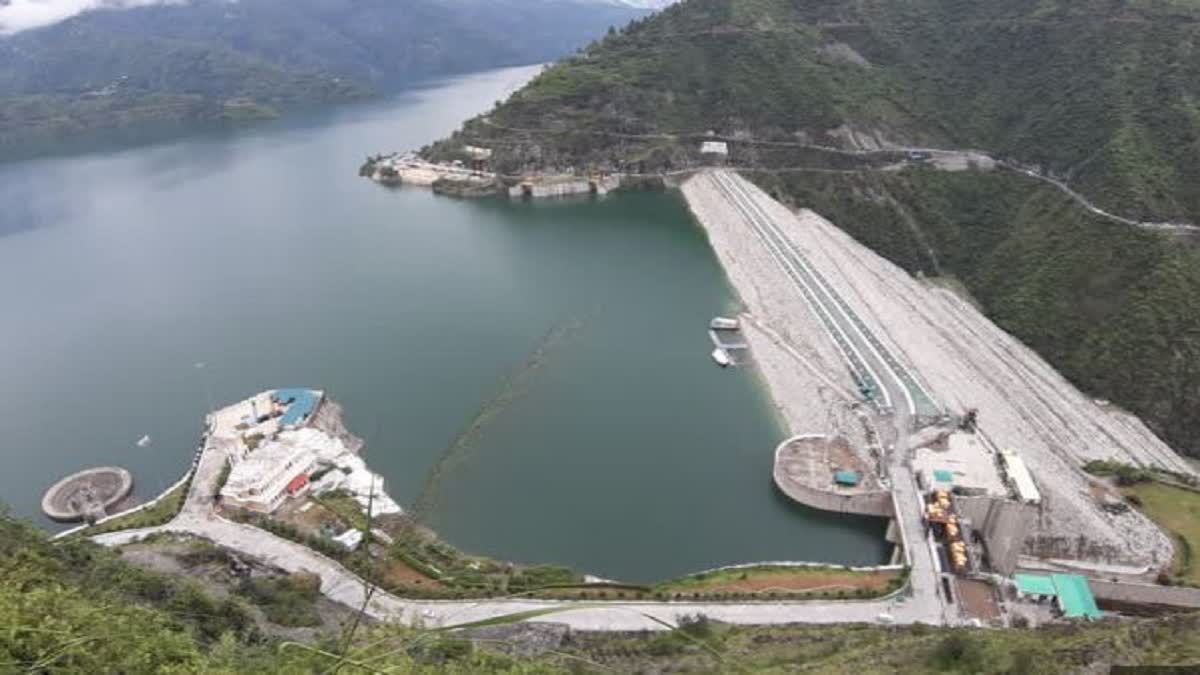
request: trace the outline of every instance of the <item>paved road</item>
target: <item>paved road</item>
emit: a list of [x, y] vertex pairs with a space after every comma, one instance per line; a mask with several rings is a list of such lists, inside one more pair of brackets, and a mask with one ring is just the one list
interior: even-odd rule
[[[968, 159], [982, 158], [1056, 187], [1092, 213], [1117, 222], [1150, 230], [1183, 233], [1200, 233], [1200, 225], [1185, 223], [1138, 221], [1111, 213], [1100, 208], [1061, 180], [1038, 172], [1019, 164], [997, 158], [982, 150], [966, 149], [952, 149], [908, 146], [871, 149], [851, 149], [797, 141], [781, 141], [759, 140], [717, 135], [711, 135], [711, 131], [704, 132], [686, 131], [639, 134], [614, 132], [605, 130], [584, 131], [594, 135], [633, 140], [666, 140], [677, 141], [683, 138], [723, 141], [728, 143], [769, 147], [784, 147], [814, 150], [850, 156], [863, 157], [919, 152], [944, 157]], [[480, 122], [503, 131], [543, 135], [557, 133], [543, 129], [509, 127], [497, 124], [486, 117], [481, 117]], [[781, 169], [747, 166], [738, 168], [744, 170], [777, 171]], [[695, 169], [682, 169], [666, 173], [679, 174], [690, 172]], [[843, 172], [838, 170], [814, 169], [836, 173]]]
[[[898, 623], [940, 623], [942, 615], [928, 603], [926, 590], [904, 591], [886, 600], [862, 601], [726, 603], [680, 602], [614, 602], [601, 605], [578, 601], [524, 600], [444, 601], [408, 600], [381, 591], [375, 593], [366, 609], [367, 615], [380, 620], [419, 621], [426, 625], [452, 625], [524, 611], [550, 609], [562, 611], [538, 620], [560, 622], [581, 630], [660, 630], [665, 628], [647, 615], [672, 623], [682, 615], [701, 613], [724, 622], [751, 624], [874, 622], [884, 613]], [[92, 540], [107, 546], [121, 546], [157, 533], [178, 533], [204, 538], [290, 572], [307, 571], [320, 575], [323, 594], [352, 608], [362, 607], [367, 593], [366, 582], [338, 562], [304, 546], [252, 526], [233, 522], [219, 517], [211, 508], [225, 456], [220, 448], [208, 446], [204, 450], [183, 508], [177, 517], [165, 525], [96, 535]]]
[[[665, 602], [637, 602], [597, 604], [577, 601], [522, 600], [450, 601], [407, 600], [378, 591], [367, 608], [368, 615], [380, 620], [420, 621], [427, 625], [452, 625], [530, 610], [555, 609], [563, 611], [539, 620], [564, 623], [581, 630], [659, 630], [664, 627], [646, 616], [673, 623], [681, 615], [701, 613], [720, 621], [747, 624], [875, 622], [881, 614], [890, 615], [897, 623], [940, 622], [938, 613], [929, 611], [927, 603], [904, 597], [874, 601], [741, 603]], [[99, 543], [109, 546], [124, 545], [156, 533], [173, 532], [202, 537], [226, 547], [240, 551], [288, 571], [310, 571], [322, 577], [321, 591], [330, 598], [353, 608], [362, 607], [366, 591], [363, 580], [338, 563], [303, 546], [253, 527], [210, 516], [198, 517], [188, 514], [164, 526], [104, 534], [93, 538]]]

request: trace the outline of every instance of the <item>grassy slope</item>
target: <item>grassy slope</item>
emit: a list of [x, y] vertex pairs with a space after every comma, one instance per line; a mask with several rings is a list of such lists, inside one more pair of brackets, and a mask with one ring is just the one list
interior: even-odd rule
[[[1194, 617], [1025, 630], [951, 631], [925, 627], [889, 628], [866, 626], [800, 626], [769, 628], [729, 628], [700, 622], [688, 625], [688, 634], [632, 635], [578, 634], [559, 652], [536, 657], [509, 657], [475, 651], [451, 637], [386, 626], [365, 627], [351, 658], [389, 672], [577, 672], [581, 665], [625, 672], [686, 665], [697, 671], [792, 671], [799, 666], [810, 672], [1047, 672], [1109, 664], [1180, 664], [1200, 660], [1200, 618]], [[287, 647], [262, 637], [240, 599], [214, 599], [193, 584], [129, 566], [111, 552], [86, 542], [51, 543], [35, 529], [0, 515], [0, 666], [0, 670], [74, 672], [186, 672], [291, 673], [328, 672], [333, 662], [312, 650], [338, 650], [339, 641], [325, 638], [312, 645]]]
[[1177, 549], [1172, 574], [1184, 583], [1200, 587], [1200, 493], [1155, 482], [1144, 482], [1122, 489], [1126, 495], [1135, 495], [1141, 503], [1140, 508], [1159, 525], [1175, 535]]

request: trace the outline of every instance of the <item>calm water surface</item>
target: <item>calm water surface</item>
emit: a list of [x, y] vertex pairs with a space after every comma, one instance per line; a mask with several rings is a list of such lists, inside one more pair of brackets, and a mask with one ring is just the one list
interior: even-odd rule
[[[722, 371], [711, 364], [705, 321], [732, 305], [732, 294], [705, 239], [674, 194], [629, 194], [598, 201], [527, 203], [447, 199], [419, 189], [386, 190], [354, 175], [367, 152], [420, 147], [505, 95], [534, 72], [527, 67], [467, 76], [373, 105], [319, 113], [234, 133], [201, 133], [180, 141], [0, 165], [0, 496], [16, 513], [39, 521], [40, 492], [58, 477], [87, 465], [114, 463], [131, 468], [144, 497], [177, 480], [195, 446], [207, 398], [223, 404], [269, 387], [322, 387], [347, 406], [350, 428], [368, 440], [366, 455], [396, 499], [409, 504], [425, 486], [432, 498], [426, 520], [457, 547], [509, 559], [563, 563], [606, 576], [640, 581], [740, 561], [794, 559], [876, 564], [885, 555], [881, 521], [834, 516], [790, 505], [770, 485], [771, 452], [781, 433], [753, 371]], [[437, 458], [542, 344], [541, 360], [479, 436], [430, 480]], [[148, 449], [134, 445], [144, 433], [154, 440]]]

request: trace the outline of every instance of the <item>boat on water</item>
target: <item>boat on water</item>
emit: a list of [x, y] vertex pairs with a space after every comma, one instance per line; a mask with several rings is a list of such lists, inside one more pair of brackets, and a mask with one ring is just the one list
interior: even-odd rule
[[738, 330], [740, 325], [738, 319], [717, 316], [710, 321], [710, 328], [714, 330]]
[[138, 447], [143, 448], [148, 447], [151, 443], [151, 439], [149, 435], [145, 435], [139, 439], [136, 444]]
[[728, 353], [725, 349], [719, 347], [714, 349], [711, 355], [714, 361], [720, 366], [724, 368], [729, 366], [732, 364], [732, 360]]

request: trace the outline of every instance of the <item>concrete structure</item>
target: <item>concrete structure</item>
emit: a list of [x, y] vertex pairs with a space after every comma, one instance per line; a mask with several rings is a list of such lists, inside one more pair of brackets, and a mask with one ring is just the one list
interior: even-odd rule
[[1024, 462], [1019, 455], [1009, 449], [1001, 453], [1000, 458], [1009, 483], [1020, 501], [1033, 505], [1038, 505], [1041, 501], [1041, 494], [1037, 488], [1032, 476]]
[[1018, 574], [1013, 578], [1019, 597], [1026, 597], [1041, 601], [1047, 598], [1052, 598], [1064, 618], [1097, 619], [1102, 617], [1102, 613], [1099, 609], [1087, 579], [1081, 575], [1069, 574], [1052, 574], [1048, 576], [1032, 574]]
[[1089, 585], [1100, 608], [1124, 613], [1139, 614], [1156, 614], [1164, 612], [1189, 612], [1200, 611], [1200, 588], [1193, 588], [1177, 586], [1164, 586], [1140, 583], [1120, 583], [1089, 578]]
[[944, 441], [920, 448], [916, 452], [913, 463], [914, 470], [923, 476], [931, 487], [947, 489], [961, 495], [1007, 497], [1008, 490], [999, 472], [998, 458], [976, 435], [967, 433], [952, 433]]
[[307, 484], [307, 477], [316, 468], [316, 458], [313, 452], [307, 448], [272, 439], [252, 452], [244, 459], [233, 464], [227, 481], [220, 493], [225, 504], [262, 513], [270, 513], [276, 510], [287, 497], [297, 495]]
[[701, 143], [700, 153], [708, 155], [716, 155], [724, 157], [728, 155], [728, 147], [726, 142], [718, 141], [705, 141]]
[[776, 448], [773, 475], [777, 487], [793, 500], [810, 507], [830, 511], [891, 518], [894, 514], [891, 493], [881, 487], [873, 472], [863, 459], [854, 454], [846, 438], [836, 437], [832, 438], [819, 434], [808, 434], [787, 439]]
[[132, 476], [127, 470], [119, 467], [107, 466], [87, 469], [65, 477], [47, 489], [42, 500], [42, 510], [51, 519], [61, 522], [94, 521], [105, 516], [110, 509], [130, 494], [133, 484]]
[[493, 183], [497, 178], [495, 173], [482, 171], [476, 168], [470, 168], [448, 164], [439, 164], [425, 161], [412, 155], [394, 155], [377, 163], [370, 179], [385, 184], [401, 184], [427, 187], [442, 179], [457, 179], [465, 181], [477, 181], [481, 183]]
[[1037, 512], [1033, 506], [1001, 498], [985, 497], [955, 497], [954, 504], [971, 529], [981, 537], [989, 565], [994, 572], [1007, 576], [1016, 571], [1027, 534], [1036, 522]]
[[464, 145], [463, 148], [464, 153], [473, 160], [487, 160], [491, 158], [493, 154], [493, 149], [469, 145]]
[[509, 189], [509, 197], [514, 198], [543, 198], [593, 194], [601, 196], [620, 187], [620, 177], [613, 175], [580, 178], [568, 176], [559, 176], [528, 178]]
[[[229, 476], [220, 493], [224, 505], [270, 514], [290, 497], [300, 497], [310, 491], [318, 492], [339, 488], [348, 490], [355, 499], [364, 506], [371, 500], [376, 513], [400, 513], [402, 508], [383, 492], [383, 480], [367, 469], [365, 462], [356, 453], [362, 442], [347, 432], [341, 420], [340, 407], [327, 401], [322, 391], [305, 389], [281, 389], [261, 393], [213, 413], [209, 418], [210, 430], [205, 442], [207, 447], [227, 458], [231, 465]], [[311, 475], [321, 468], [328, 470], [320, 481], [310, 485]]]
[[312, 390], [291, 388], [275, 390], [270, 396], [273, 403], [282, 408], [278, 425], [282, 428], [294, 428], [302, 424], [309, 419], [319, 405], [322, 397], [320, 393]]

